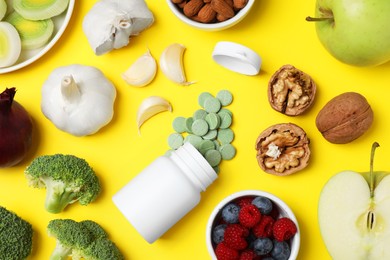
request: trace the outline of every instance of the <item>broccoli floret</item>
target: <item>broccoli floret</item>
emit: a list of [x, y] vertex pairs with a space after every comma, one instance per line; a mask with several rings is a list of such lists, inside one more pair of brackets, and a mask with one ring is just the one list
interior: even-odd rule
[[50, 221], [47, 227], [48, 234], [56, 239], [56, 246], [51, 255], [49, 260], [61, 260], [65, 259], [72, 254], [72, 250], [77, 249], [82, 249], [88, 247], [92, 243], [94, 239], [92, 235], [87, 228], [75, 221], [70, 219], [55, 219]]
[[84, 220], [80, 222], [78, 222], [82, 225], [86, 228], [87, 228], [93, 237], [94, 240], [101, 238], [108, 238], [108, 234], [106, 232], [100, 225], [95, 222], [91, 220]]
[[122, 260], [124, 257], [114, 243], [108, 238], [108, 234], [106, 232], [100, 225], [93, 221], [89, 220], [78, 222], [68, 219], [56, 219], [50, 221], [48, 227], [48, 234], [56, 238], [57, 242], [56, 246], [49, 260], [62, 260], [67, 259], [68, 256], [71, 256], [73, 260], [83, 259], [94, 260]]
[[46, 194], [45, 207], [48, 212], [53, 213], [60, 213], [68, 205], [77, 201], [82, 205], [87, 205], [96, 199], [100, 192], [101, 188], [98, 178], [93, 170], [85, 160], [72, 155], [54, 154], [56, 155], [45, 155], [35, 158], [25, 170], [25, 175], [30, 186], [37, 188], [46, 188], [47, 192]]
[[15, 260], [20, 260], [25, 259], [31, 254], [32, 248], [33, 229], [31, 224], [20, 217], [14, 213], [1, 206], [0, 207], [0, 259]]
[[117, 247], [112, 241], [108, 239], [101, 238], [96, 240], [90, 245], [90, 246], [83, 250], [80, 250], [78, 253], [82, 258], [90, 260], [108, 260], [106, 259], [115, 260], [121, 260], [125, 258], [123, 256]]

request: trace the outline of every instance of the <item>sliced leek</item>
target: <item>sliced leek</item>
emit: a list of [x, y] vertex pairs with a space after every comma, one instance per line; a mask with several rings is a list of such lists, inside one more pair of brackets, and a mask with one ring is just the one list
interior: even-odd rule
[[21, 39], [22, 49], [29, 50], [39, 48], [43, 46], [48, 42], [52, 35], [54, 31], [54, 24], [51, 19], [39, 20], [36, 21], [24, 19], [21, 15], [16, 12], [12, 12], [5, 20], [14, 26], [18, 32]]
[[17, 31], [10, 23], [6, 22], [0, 22], [0, 68], [10, 66], [14, 64], [18, 59], [20, 55], [21, 51], [21, 41], [19, 35]]
[[24, 18], [30, 20], [44, 20], [58, 15], [65, 11], [69, 3], [69, 0], [14, 0], [13, 5], [14, 9]]
[[0, 19], [1, 21], [4, 17], [7, 11], [7, 5], [5, 1], [6, 0], [0, 0]]

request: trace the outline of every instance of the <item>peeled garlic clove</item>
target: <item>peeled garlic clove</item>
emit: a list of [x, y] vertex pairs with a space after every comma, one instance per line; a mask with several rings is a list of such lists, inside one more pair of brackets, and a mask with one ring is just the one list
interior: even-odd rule
[[140, 128], [143, 124], [146, 121], [150, 118], [157, 114], [161, 112], [168, 111], [172, 112], [172, 107], [170, 103], [170, 102], [163, 98], [158, 96], [151, 96], [145, 99], [144, 99], [139, 108], [137, 112], [137, 121], [138, 129], [140, 132]]
[[195, 82], [187, 82], [184, 69], [183, 60], [184, 52], [186, 48], [184, 45], [175, 43], [168, 46], [163, 52], [160, 59], [160, 67], [162, 71], [167, 78], [176, 83], [187, 86]]
[[149, 50], [145, 54], [138, 58], [122, 75], [122, 77], [129, 85], [137, 87], [142, 87], [148, 85], [154, 78], [156, 74], [157, 68], [156, 60], [154, 59]]
[[99, 0], [85, 16], [83, 22], [82, 26], [89, 43], [96, 55], [101, 55], [114, 49], [118, 49], [128, 45], [130, 36], [139, 34], [142, 31], [149, 27], [155, 21], [152, 13], [148, 8], [146, 2], [143, 0]]

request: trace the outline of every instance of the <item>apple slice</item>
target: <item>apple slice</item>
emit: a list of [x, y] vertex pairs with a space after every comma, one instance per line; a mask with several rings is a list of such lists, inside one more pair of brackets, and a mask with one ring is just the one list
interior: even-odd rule
[[319, 224], [321, 233], [326, 246], [332, 258], [336, 260], [355, 259], [390, 259], [390, 176], [385, 172], [373, 172], [373, 160], [374, 152], [378, 144], [374, 143], [372, 148], [371, 157], [371, 168], [369, 173], [359, 173], [351, 171], [344, 171], [337, 174], [328, 181], [323, 188], [320, 195], [318, 211]]

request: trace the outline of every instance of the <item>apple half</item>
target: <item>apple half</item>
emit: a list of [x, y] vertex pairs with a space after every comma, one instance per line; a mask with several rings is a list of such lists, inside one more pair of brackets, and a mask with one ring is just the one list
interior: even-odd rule
[[343, 260], [350, 259], [357, 260], [361, 259], [370, 260], [378, 259], [382, 260], [386, 259], [390, 259], [390, 175], [386, 172], [373, 172], [373, 159], [375, 150], [380, 144], [374, 143], [371, 150], [370, 172], [366, 173], [359, 173], [351, 171], [343, 171], [330, 178], [323, 188], [320, 195], [318, 210], [319, 225], [322, 236], [328, 251], [334, 260]]

